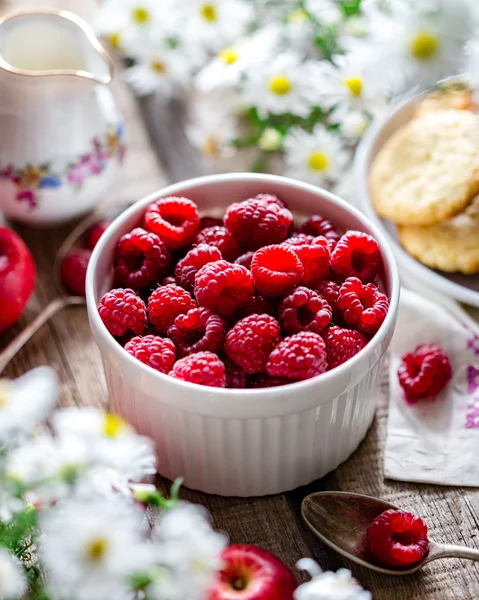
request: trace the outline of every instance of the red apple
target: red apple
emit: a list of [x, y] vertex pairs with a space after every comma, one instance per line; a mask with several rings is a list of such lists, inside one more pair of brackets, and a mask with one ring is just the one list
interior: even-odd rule
[[35, 286], [36, 273], [34, 261], [28, 248], [20, 237], [14, 232], [6, 227], [0, 227], [0, 334], [16, 322], [22, 315]]
[[294, 591], [298, 585], [292, 573], [280, 560], [270, 553], [256, 546], [250, 545], [237, 544], [225, 548], [222, 554], [222, 558], [224, 562], [224, 567], [219, 576], [218, 580], [209, 594], [208, 600], [292, 600]]

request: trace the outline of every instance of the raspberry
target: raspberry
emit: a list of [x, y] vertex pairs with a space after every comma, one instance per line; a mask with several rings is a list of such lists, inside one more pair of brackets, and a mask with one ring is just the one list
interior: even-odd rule
[[146, 210], [144, 218], [145, 229], [158, 235], [169, 249], [177, 249], [185, 246], [192, 241], [200, 223], [199, 217], [196, 205], [189, 199], [181, 197], [167, 197], [158, 200], [149, 205]]
[[240, 366], [231, 361], [227, 357], [224, 361], [226, 372], [226, 387], [233, 389], [246, 389], [251, 387], [251, 375], [247, 374]]
[[326, 346], [328, 357], [328, 368], [332, 369], [347, 361], [365, 347], [368, 342], [368, 338], [362, 333], [358, 331], [347, 329], [342, 329], [336, 326], [331, 326], [323, 336]]
[[310, 235], [314, 237], [321, 236], [325, 237], [331, 244], [333, 249], [340, 237], [341, 237], [339, 232], [335, 225], [332, 221], [325, 219], [319, 215], [312, 215], [302, 226], [297, 229], [297, 233]]
[[120, 337], [130, 331], [137, 335], [142, 334], [147, 325], [147, 316], [145, 302], [131, 289], [118, 288], [108, 292], [103, 296], [98, 305], [98, 311], [101, 318], [107, 329], [113, 336]]
[[243, 307], [236, 313], [235, 317], [239, 320], [254, 314], [265, 314], [273, 316], [277, 315], [279, 303], [279, 299], [274, 297], [265, 296], [257, 294]]
[[195, 276], [199, 269], [208, 263], [218, 261], [222, 259], [221, 251], [216, 247], [204, 244], [200, 244], [189, 251], [184, 258], [178, 262], [175, 271], [176, 283], [193, 294], [194, 286]]
[[258, 315], [255, 314], [245, 318], [240, 321], [227, 333], [224, 348], [226, 355], [246, 372], [252, 374], [258, 372], [264, 371], [270, 354], [275, 347], [280, 341], [280, 327], [276, 319], [266, 314]]
[[183, 357], [187, 355], [202, 351], [219, 352], [222, 348], [226, 332], [226, 324], [221, 317], [215, 314], [206, 307], [190, 309], [186, 314], [181, 314], [177, 316], [173, 324], [168, 329], [168, 335], [173, 341], [177, 349], [178, 357]]
[[247, 250], [255, 250], [263, 246], [281, 243], [287, 236], [288, 230], [292, 222], [292, 214], [288, 209], [280, 207], [276, 202], [254, 199], [250, 199], [239, 203], [234, 203], [228, 207], [224, 219], [225, 226], [232, 235], [238, 244]]
[[272, 377], [283, 377], [293, 380], [302, 380], [310, 378], [320, 374], [327, 370], [327, 356], [324, 342], [320, 335], [310, 332], [301, 332], [284, 339], [272, 352], [269, 357], [266, 367], [267, 374]]
[[160, 285], [161, 286], [171, 285], [172, 284], [176, 284], [176, 281], [175, 277], [171, 276], [168, 276], [161, 280]]
[[325, 280], [318, 283], [315, 288], [318, 293], [327, 301], [331, 308], [335, 319], [340, 313], [338, 306], [340, 285], [333, 281]]
[[251, 264], [251, 271], [253, 275], [255, 285], [259, 292], [267, 296], [280, 296], [287, 292], [300, 282], [304, 272], [304, 268], [295, 251], [290, 247], [283, 245], [270, 245], [256, 251]]
[[171, 340], [162, 338], [154, 335], [148, 335], [143, 337], [139, 336], [132, 338], [125, 346], [125, 350], [141, 362], [162, 373], [167, 374], [173, 367], [175, 360], [175, 345]]
[[287, 239], [281, 244], [293, 246], [301, 246], [313, 243], [316, 237], [311, 235], [300, 233], [298, 233]]
[[295, 252], [303, 265], [304, 271], [302, 279], [302, 283], [307, 286], [314, 287], [320, 281], [328, 276], [330, 268], [330, 252], [326, 238], [322, 237], [316, 237], [310, 245], [306, 243], [293, 246]]
[[258, 194], [253, 198], [256, 200], [260, 200], [268, 203], [272, 202], [283, 208], [287, 205], [275, 195], [273, 194], [262, 193], [264, 194]]
[[254, 253], [253, 251], [249, 251], [240, 256], [234, 261], [235, 263], [243, 266], [249, 269], [251, 268], [251, 264]]
[[271, 377], [266, 373], [259, 373], [256, 377], [253, 383], [252, 387], [257, 388], [266, 388], [282, 386], [293, 382], [291, 380], [283, 377]]
[[223, 220], [220, 218], [213, 217], [209, 216], [205, 216], [200, 219], [200, 223], [199, 228], [200, 230], [211, 227], [218, 226], [223, 226]]
[[135, 289], [155, 286], [166, 270], [170, 261], [170, 255], [165, 245], [157, 235], [138, 227], [121, 237], [115, 250], [114, 269], [115, 281], [119, 284]]
[[242, 253], [237, 243], [224, 226], [212, 226], [199, 231], [196, 236], [194, 242], [196, 244], [205, 244], [211, 246], [217, 247], [225, 260], [233, 261]]
[[177, 361], [174, 366], [169, 375], [175, 378], [200, 385], [223, 388], [226, 386], [225, 367], [223, 363], [216, 354], [205, 351], [192, 354]]
[[402, 362], [399, 368], [398, 373], [399, 381], [406, 394], [407, 400], [413, 403], [422, 398], [436, 396], [447, 384], [452, 376], [452, 371], [449, 359], [446, 353], [438, 346], [434, 344], [425, 344], [417, 347], [413, 353], [405, 354], [402, 358]]
[[190, 310], [196, 307], [196, 303], [189, 293], [181, 287], [173, 284], [155, 289], [148, 300], [148, 314], [150, 321], [160, 333], [165, 334], [170, 326], [173, 324], [177, 316], [181, 314], [185, 314]]
[[332, 310], [328, 303], [316, 292], [305, 287], [297, 287], [281, 302], [278, 312], [278, 319], [284, 332], [288, 335], [298, 333], [301, 331], [310, 331], [316, 333], [320, 333], [330, 324], [332, 316]]
[[243, 266], [232, 264], [224, 260], [207, 264], [200, 269], [195, 277], [195, 295], [200, 306], [205, 306], [224, 317], [232, 315], [235, 311], [249, 302], [253, 296], [254, 288], [253, 277], [250, 271]]
[[387, 314], [389, 306], [388, 300], [385, 294], [381, 293], [374, 284], [363, 284], [358, 278], [350, 277], [340, 286], [338, 306], [341, 311], [346, 322], [356, 327], [363, 332], [370, 333], [377, 331], [383, 322]]
[[88, 228], [84, 235], [84, 244], [87, 249], [93, 250], [100, 238], [111, 223], [111, 221], [101, 221]]
[[91, 255], [91, 251], [86, 249], [72, 249], [62, 259], [60, 267], [60, 274], [63, 283], [69, 292], [78, 296], [85, 296], [85, 287], [86, 273]]
[[390, 509], [375, 518], [367, 530], [366, 539], [371, 554], [380, 562], [386, 565], [396, 567], [405, 567], [421, 561], [429, 551], [429, 542], [427, 534], [427, 527], [423, 520], [408, 512]]
[[358, 231], [348, 231], [337, 243], [331, 255], [331, 267], [333, 272], [344, 277], [356, 277], [364, 283], [372, 282], [375, 278], [378, 272], [380, 260], [377, 241], [369, 235]]

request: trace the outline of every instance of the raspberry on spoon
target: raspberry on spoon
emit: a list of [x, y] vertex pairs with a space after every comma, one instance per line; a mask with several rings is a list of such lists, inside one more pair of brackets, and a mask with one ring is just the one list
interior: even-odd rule
[[370, 552], [379, 562], [392, 567], [406, 567], [414, 564], [422, 560], [428, 552], [429, 544], [427, 533], [427, 527], [423, 520], [409, 512], [390, 509], [375, 518], [367, 530], [366, 539]]
[[452, 377], [452, 371], [449, 359], [446, 353], [438, 346], [434, 344], [425, 344], [417, 347], [413, 353], [405, 354], [402, 358], [402, 362], [398, 370], [399, 383], [404, 390], [406, 395], [406, 399], [411, 403], [415, 403], [419, 399], [428, 397], [432, 398], [438, 395], [445, 387]]

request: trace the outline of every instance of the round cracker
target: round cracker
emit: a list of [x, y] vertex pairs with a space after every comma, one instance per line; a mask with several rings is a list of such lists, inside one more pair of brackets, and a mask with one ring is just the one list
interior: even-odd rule
[[395, 132], [387, 141], [374, 160], [370, 174], [370, 186], [373, 203], [378, 214], [383, 217], [402, 225], [432, 225], [448, 219], [465, 209], [479, 191], [479, 117], [471, 112], [456, 110], [448, 110], [440, 112], [434, 112], [413, 120]]
[[479, 197], [476, 197], [465, 211], [449, 220], [433, 226], [398, 226], [398, 232], [400, 241], [406, 251], [428, 267], [448, 272], [460, 272], [468, 275], [479, 272]]

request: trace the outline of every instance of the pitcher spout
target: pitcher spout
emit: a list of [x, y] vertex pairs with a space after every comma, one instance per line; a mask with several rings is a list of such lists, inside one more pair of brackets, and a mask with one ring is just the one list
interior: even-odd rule
[[58, 76], [73, 76], [82, 78], [101, 84], [108, 84], [112, 80], [114, 68], [112, 60], [98, 40], [90, 26], [78, 16], [68, 11], [35, 10], [15, 12], [0, 19], [0, 70], [9, 74], [33, 77]]

